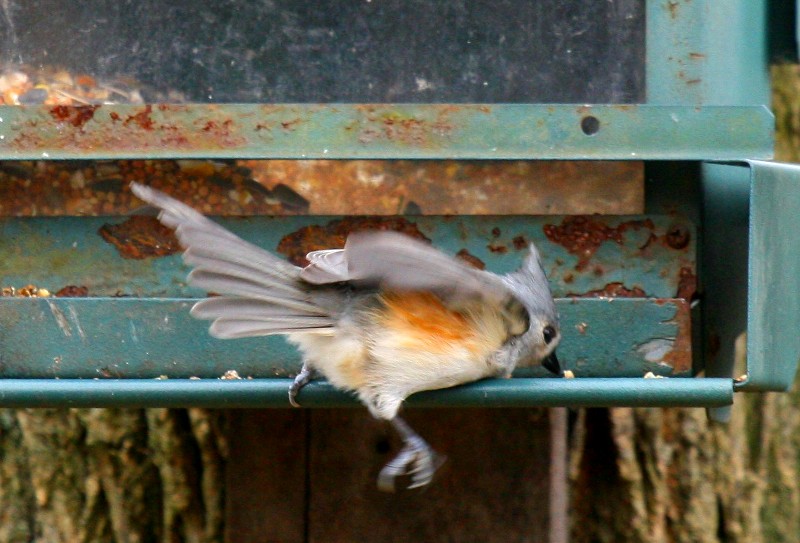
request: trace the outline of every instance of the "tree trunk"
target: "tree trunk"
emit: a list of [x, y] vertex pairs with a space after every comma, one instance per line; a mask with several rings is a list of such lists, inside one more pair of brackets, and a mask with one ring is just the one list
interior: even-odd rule
[[737, 396], [731, 423], [724, 425], [709, 422], [702, 409], [593, 409], [581, 414], [577, 425], [580, 436], [573, 450], [572, 481], [573, 509], [572, 535], [575, 542], [797, 542], [800, 532], [800, 486], [798, 482], [798, 453], [800, 442], [800, 395], [794, 394], [758, 394]]
[[0, 542], [40, 541], [141, 543], [150, 542], [208, 542], [221, 540], [224, 497], [221, 482], [226, 448], [222, 412], [199, 409], [34, 409], [0, 411], [0, 500]]

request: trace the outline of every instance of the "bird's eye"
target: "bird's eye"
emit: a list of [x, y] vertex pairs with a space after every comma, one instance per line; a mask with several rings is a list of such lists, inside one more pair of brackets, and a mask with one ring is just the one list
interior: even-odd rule
[[546, 325], [543, 330], [543, 337], [545, 344], [549, 344], [555, 339], [556, 335], [556, 331], [554, 327], [550, 325]]

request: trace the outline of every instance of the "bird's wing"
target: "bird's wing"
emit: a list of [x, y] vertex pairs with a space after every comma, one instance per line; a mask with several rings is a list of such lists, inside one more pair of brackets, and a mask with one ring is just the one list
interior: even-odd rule
[[427, 244], [400, 233], [383, 231], [356, 232], [349, 236], [344, 249], [329, 251], [315, 251], [309, 255], [310, 265], [303, 269], [300, 275], [302, 279], [314, 284], [324, 284], [333, 282], [346, 281], [363, 284], [374, 284], [390, 289], [437, 292], [447, 297], [466, 298], [478, 297], [499, 302], [508, 298], [511, 292], [498, 276], [475, 269], [453, 257], [449, 256]]
[[185, 248], [184, 261], [193, 267], [188, 279], [192, 285], [223, 295], [198, 302], [192, 309], [192, 316], [214, 320], [210, 330], [215, 337], [230, 338], [331, 329], [334, 323], [329, 310], [319, 305], [320, 298], [310, 291], [310, 286], [299, 278], [300, 269], [261, 248], [242, 239], [188, 206], [159, 191], [133, 182], [130, 188], [140, 199], [160, 209], [159, 220], [168, 227], [173, 228], [181, 244]]
[[349, 279], [348, 272], [348, 267], [344, 249], [331, 249], [314, 251], [307, 254], [306, 259], [310, 262], [301, 272], [301, 278], [306, 281], [313, 284], [326, 284], [346, 281]]

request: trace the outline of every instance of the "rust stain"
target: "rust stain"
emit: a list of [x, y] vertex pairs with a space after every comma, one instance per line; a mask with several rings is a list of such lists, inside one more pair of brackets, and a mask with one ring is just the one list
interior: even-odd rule
[[526, 239], [521, 235], [513, 237], [512, 242], [514, 249], [518, 251], [526, 249], [528, 246]]
[[[173, 106], [157, 106], [160, 111], [164, 111], [166, 122], [160, 123], [151, 116], [155, 106], [148, 105], [138, 109], [112, 110], [110, 106], [56, 106], [47, 110], [59, 124], [46, 123], [36, 119], [29, 119], [17, 129], [11, 144], [17, 150], [26, 151], [56, 148], [67, 150], [107, 149], [112, 148], [116, 151], [134, 150], [138, 152], [155, 149], [172, 148], [177, 150], [188, 149], [228, 149], [242, 147], [248, 140], [242, 135], [233, 119], [212, 115], [197, 120], [184, 117], [182, 113], [186, 111]], [[88, 123], [93, 117], [98, 122], [99, 107], [108, 112], [108, 118], [104, 122]]]
[[62, 288], [55, 293], [54, 297], [88, 297], [88, 288], [84, 286], [69, 285]]
[[501, 233], [502, 233], [500, 228], [498, 227], [494, 227], [491, 232], [492, 236], [495, 238], [496, 238], [500, 237]]
[[654, 234], [656, 233], [651, 233], [643, 245], [639, 247], [639, 251], [644, 251], [651, 246], [653, 242], [656, 242], [659, 238]]
[[669, 302], [676, 306], [676, 312], [674, 320], [678, 330], [672, 348], [664, 357], [662, 362], [672, 367], [675, 374], [689, 373], [692, 369], [692, 342], [690, 306], [688, 302], [681, 300], [673, 300]]
[[486, 266], [484, 262], [481, 259], [471, 254], [465, 247], [456, 253], [456, 256], [470, 265], [476, 268], [481, 270], [485, 270]]
[[504, 254], [508, 252], [508, 248], [504, 245], [502, 245], [488, 244], [487, 247], [489, 251], [495, 254]]
[[285, 130], [290, 131], [295, 130], [296, 126], [303, 122], [303, 120], [299, 118], [295, 118], [295, 119], [288, 121], [284, 121], [280, 123], [282, 128]]
[[702, 53], [694, 52], [690, 52], [689, 54], [689, 58], [693, 60], [702, 60], [706, 58], [706, 55]]
[[204, 132], [212, 133], [216, 136], [222, 138], [230, 136], [231, 130], [233, 122], [230, 118], [220, 122], [212, 119], [206, 121], [202, 128]]
[[697, 286], [697, 278], [693, 270], [688, 267], [681, 267], [679, 274], [678, 288], [677, 290], [676, 297], [685, 300], [692, 300], [696, 292]]
[[[434, 119], [402, 115], [396, 111], [369, 104], [356, 107], [356, 110], [364, 115], [364, 120], [360, 122], [361, 128], [358, 139], [361, 143], [367, 144], [379, 141], [391, 141], [416, 146], [423, 146], [430, 145], [432, 136], [447, 136], [453, 132], [454, 126], [450, 118], [451, 113], [460, 111], [464, 107], [450, 105], [437, 107]], [[352, 126], [345, 129], [352, 130]]]
[[96, 105], [72, 106], [59, 105], [50, 108], [50, 114], [56, 121], [68, 123], [77, 128], [81, 128], [89, 121], [93, 118], [96, 111], [100, 106]]
[[124, 122], [125, 125], [134, 124], [145, 130], [152, 131], [154, 127], [154, 123], [151, 118], [152, 109], [152, 105], [148, 105], [143, 109], [134, 115], [130, 115]]
[[568, 293], [567, 297], [581, 298], [606, 297], [610, 298], [621, 297], [643, 298], [648, 296], [640, 287], [627, 288], [622, 282], [613, 282], [606, 285], [601, 289], [594, 290], [583, 293]]
[[612, 241], [620, 245], [624, 243], [624, 233], [630, 229], [637, 230], [644, 228], [654, 230], [655, 226], [651, 219], [626, 221], [614, 227], [586, 216], [571, 216], [563, 218], [561, 225], [548, 224], [543, 227], [545, 235], [551, 242], [561, 245], [569, 252], [580, 257], [575, 269], [581, 271], [587, 267], [592, 257], [601, 245], [607, 241]]
[[276, 250], [287, 257], [289, 261], [298, 266], [307, 266], [306, 254], [311, 251], [344, 247], [345, 242], [350, 233], [358, 231], [376, 230], [401, 232], [414, 238], [430, 242], [428, 238], [419, 230], [416, 224], [402, 217], [349, 217], [332, 221], [325, 225], [309, 225], [285, 236], [281, 239]]
[[670, 13], [670, 17], [674, 20], [678, 19], [679, 2], [675, 0], [669, 0], [666, 6]]
[[698, 84], [703, 80], [699, 79], [690, 79], [692, 80], [687, 80], [686, 83], [688, 85], [694, 85]]
[[98, 234], [106, 241], [115, 246], [123, 258], [134, 259], [141, 259], [165, 256], [179, 252], [181, 248], [171, 229], [164, 226], [154, 217], [136, 215], [117, 225], [105, 224], [98, 230]]

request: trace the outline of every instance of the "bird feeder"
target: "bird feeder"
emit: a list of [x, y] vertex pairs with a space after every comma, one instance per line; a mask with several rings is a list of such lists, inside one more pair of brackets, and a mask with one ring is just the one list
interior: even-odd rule
[[[790, 236], [800, 205], [799, 169], [771, 162], [775, 124], [769, 109], [765, 2], [634, 2], [619, 10], [607, 3], [580, 4], [571, 14], [530, 2], [445, 7], [436, 3], [337, 2], [337, 8], [296, 8], [283, 1], [268, 9], [244, 2], [221, 6], [149, 2], [113, 7], [86, 1], [76, 8], [50, 0], [15, 6], [0, 37], [9, 47], [0, 114], [1, 169], [20, 197], [44, 206], [36, 172], [51, 171], [74, 191], [123, 195], [128, 180], [161, 176], [151, 161], [170, 160], [180, 175], [209, 177], [226, 196], [253, 180], [235, 180], [243, 163], [271, 160], [296, 161], [295, 179], [357, 160], [390, 160], [393, 168], [435, 168], [454, 187], [483, 167], [513, 163], [531, 170], [519, 181], [547, 194], [538, 213], [497, 215], [427, 214], [426, 203], [398, 206], [394, 215], [352, 217], [330, 214], [228, 218], [221, 223], [246, 239], [297, 262], [318, 243], [341, 241], [353, 229], [378, 228], [403, 230], [498, 274], [517, 267], [529, 242], [537, 243], [558, 304], [563, 335], [559, 358], [575, 379], [548, 378], [538, 371], [412, 396], [409, 406], [727, 406], [737, 391], [784, 390], [791, 386], [800, 353], [798, 334], [800, 256]], [[2, 282], [10, 295], [31, 284], [62, 295], [0, 298], [0, 404], [7, 406], [214, 406], [288, 407], [286, 392], [300, 358], [281, 338], [218, 341], [207, 336], [206, 323], [190, 319], [187, 309], [204, 293], [188, 288], [177, 248], [147, 215], [132, 217], [76, 216], [2, 219]], [[249, 197], [294, 211], [309, 206], [301, 189], [265, 179], [249, 186]], [[353, 398], [319, 381], [302, 392], [306, 407], [356, 405]], [[604, 211], [606, 189], [633, 196], [624, 213]], [[734, 370], [735, 340], [746, 330], [746, 367]], [[381, 192], [381, 179], [354, 180]], [[491, 182], [479, 194], [493, 196]]]

